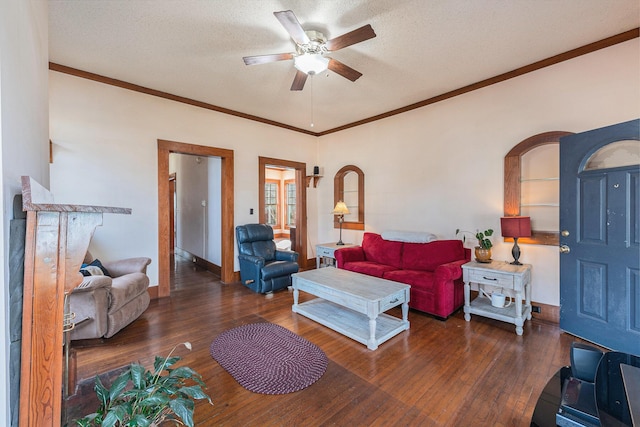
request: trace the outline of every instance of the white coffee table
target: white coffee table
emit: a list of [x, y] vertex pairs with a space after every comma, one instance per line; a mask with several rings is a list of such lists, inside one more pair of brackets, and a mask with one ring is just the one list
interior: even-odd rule
[[[292, 275], [294, 304], [292, 310], [365, 345], [371, 350], [376, 350], [379, 345], [405, 330], [409, 330], [408, 307], [410, 286], [400, 283], [339, 269], [335, 268], [325, 268], [296, 273]], [[384, 313], [385, 311], [402, 304], [402, 319]], [[299, 304], [299, 290], [319, 297], [303, 303]]]

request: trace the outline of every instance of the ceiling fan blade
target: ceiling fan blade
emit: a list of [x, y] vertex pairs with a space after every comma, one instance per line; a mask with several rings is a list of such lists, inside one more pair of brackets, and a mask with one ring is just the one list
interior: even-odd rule
[[284, 60], [288, 60], [293, 59], [293, 53], [283, 53], [279, 54], [273, 54], [252, 56], [242, 57], [246, 65], [252, 65], [261, 64], [279, 61]]
[[373, 29], [370, 24], [368, 24], [357, 29], [332, 39], [327, 41], [325, 45], [328, 51], [335, 51], [354, 44], [376, 37], [376, 35]]
[[296, 74], [293, 81], [291, 88], [292, 91], [299, 91], [303, 89], [308, 76], [307, 74], [301, 71], [297, 70]]
[[352, 81], [353, 82], [363, 75], [354, 69], [332, 58], [330, 58], [328, 65], [328, 69]]
[[285, 10], [287, 11], [273, 12], [276, 17], [287, 31], [296, 44], [302, 45], [303, 44], [307, 44], [311, 41], [301, 26], [297, 18], [294, 13], [290, 10]]

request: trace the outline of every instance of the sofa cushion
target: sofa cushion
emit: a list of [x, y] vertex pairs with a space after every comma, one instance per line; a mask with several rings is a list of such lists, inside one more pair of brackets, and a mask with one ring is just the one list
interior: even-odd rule
[[432, 291], [435, 283], [435, 273], [417, 270], [396, 270], [394, 271], [386, 272], [383, 277], [385, 279], [399, 282], [411, 285], [413, 287], [418, 287], [424, 290]]
[[137, 296], [147, 291], [149, 284], [149, 277], [145, 274], [136, 272], [121, 276], [112, 280], [111, 295], [111, 299], [109, 307], [109, 312], [111, 313], [119, 309]]
[[428, 243], [404, 243], [402, 263], [402, 269], [413, 270], [434, 271], [439, 265], [458, 260], [466, 259], [463, 244], [461, 240], [439, 240]]
[[367, 261], [375, 262], [381, 264], [394, 267], [394, 269], [402, 268], [402, 258], [403, 246], [405, 243], [401, 242], [384, 240], [379, 234], [365, 232], [363, 238], [362, 247]]
[[395, 267], [370, 261], [356, 261], [354, 262], [347, 262], [340, 266], [340, 268], [351, 271], [381, 278], [382, 278], [385, 273], [396, 270], [398, 269]]
[[110, 310], [108, 314], [108, 327], [104, 335], [105, 338], [110, 338], [123, 328], [131, 323], [135, 320], [146, 310], [149, 305], [150, 299], [148, 292], [144, 292], [128, 302], [117, 311]]

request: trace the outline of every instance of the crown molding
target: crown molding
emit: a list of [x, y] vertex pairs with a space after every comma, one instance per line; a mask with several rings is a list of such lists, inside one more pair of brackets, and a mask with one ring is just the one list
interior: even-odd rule
[[49, 61], [49, 69], [55, 71], [138, 92], [206, 109], [309, 135], [318, 137], [341, 131], [366, 124], [426, 106], [508, 80], [553, 65], [621, 43], [640, 37], [640, 27], [600, 40], [501, 74], [454, 90], [437, 96], [377, 115], [354, 122], [320, 132], [314, 132], [301, 128], [207, 103], [134, 84], [55, 63]]

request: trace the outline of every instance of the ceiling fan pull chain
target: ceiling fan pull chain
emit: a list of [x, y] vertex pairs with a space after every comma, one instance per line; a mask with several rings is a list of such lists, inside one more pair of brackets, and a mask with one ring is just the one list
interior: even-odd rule
[[311, 97], [310, 95], [311, 103], [311, 120], [310, 127], [313, 128], [314, 126], [314, 107], [313, 98], [314, 90], [313, 92], [314, 83], [313, 85], [314, 79], [312, 74], [311, 77], [310, 87]]

